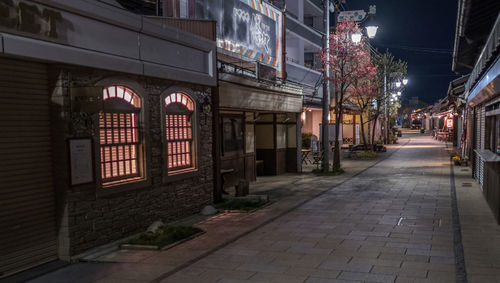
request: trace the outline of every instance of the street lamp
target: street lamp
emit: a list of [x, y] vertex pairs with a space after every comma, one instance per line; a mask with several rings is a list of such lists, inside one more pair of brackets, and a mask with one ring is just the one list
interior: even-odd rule
[[397, 94], [399, 96], [401, 96], [402, 92], [400, 91], [398, 91]]
[[397, 88], [401, 87], [401, 82], [399, 81], [398, 80], [395, 84]]
[[360, 33], [353, 33], [351, 36], [351, 38], [352, 42], [356, 44], [360, 43], [362, 38], [362, 34]]
[[375, 38], [378, 28], [378, 26], [372, 25], [368, 25], [370, 26], [366, 26], [366, 31], [369, 38], [371, 39]]
[[403, 85], [407, 85], [408, 84], [408, 80], [409, 79], [405, 78], [401, 81], [403, 81]]

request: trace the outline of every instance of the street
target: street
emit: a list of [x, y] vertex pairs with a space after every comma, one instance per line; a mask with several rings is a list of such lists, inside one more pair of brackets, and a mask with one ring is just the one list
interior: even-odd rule
[[218, 279], [237, 280], [288, 282], [328, 282], [333, 279], [376, 282], [407, 282], [410, 278], [429, 279], [438, 282], [455, 282], [455, 258], [454, 254], [450, 186], [450, 164], [443, 145], [425, 136], [414, 136], [405, 145], [390, 157], [345, 183], [310, 201], [301, 207], [246, 236], [236, 242], [166, 279], [165, 282], [210, 282]]
[[[455, 227], [459, 227], [451, 175], [449, 156], [446, 150], [446, 144], [434, 140], [429, 136], [409, 132], [400, 141], [400, 146], [378, 161], [357, 174], [336, 185], [272, 221], [265, 223], [209, 252], [193, 260], [183, 262], [182, 255], [207, 246], [200, 237], [179, 246], [179, 250], [172, 249], [161, 253], [146, 251], [123, 255], [115, 254], [107, 257], [108, 263], [82, 263], [64, 268], [36, 279], [31, 282], [465, 282], [464, 262], [471, 263], [467, 266], [469, 282], [494, 282], [500, 272], [497, 265], [488, 266], [488, 259], [499, 258], [495, 242], [500, 237], [500, 233], [477, 187], [459, 191], [461, 218], [466, 221], [463, 227], [465, 248], [471, 247], [464, 257], [461, 235]], [[222, 219], [217, 230], [231, 231], [220, 227], [236, 227], [234, 220]], [[483, 239], [475, 233], [478, 229], [483, 230]], [[222, 238], [215, 234], [209, 241]], [[315, 181], [309, 181], [308, 186], [315, 186]], [[254, 218], [263, 217], [257, 213]]]

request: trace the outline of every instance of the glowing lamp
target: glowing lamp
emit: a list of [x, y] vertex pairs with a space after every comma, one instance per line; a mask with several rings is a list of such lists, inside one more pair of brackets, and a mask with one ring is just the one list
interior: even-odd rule
[[378, 29], [378, 26], [367, 26], [366, 29], [368, 37], [371, 39], [375, 37]]
[[398, 91], [397, 94], [399, 96], [401, 96], [402, 92], [401, 94], [401, 91]]
[[306, 112], [305, 111], [303, 112], [302, 113], [301, 117], [304, 122], [306, 119]]
[[360, 43], [362, 38], [362, 34], [360, 33], [353, 33], [351, 36], [352, 42], [356, 44]]
[[401, 87], [401, 82], [397, 81], [399, 82], [396, 82], [396, 86], [397, 88]]
[[403, 80], [403, 85], [407, 85], [408, 84], [408, 80], [409, 79], [405, 78]]
[[329, 112], [328, 114], [328, 121], [332, 120], [331, 119], [331, 116]]

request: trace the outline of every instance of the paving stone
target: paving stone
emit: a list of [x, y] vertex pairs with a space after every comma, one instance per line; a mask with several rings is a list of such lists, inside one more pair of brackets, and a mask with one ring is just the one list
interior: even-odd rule
[[347, 271], [370, 272], [371, 268], [372, 268], [372, 264], [369, 264], [341, 263], [333, 261], [325, 261], [317, 268], [334, 270]]
[[395, 275], [377, 274], [372, 273], [350, 272], [344, 272], [344, 271], [339, 275], [339, 279], [350, 280], [357, 280], [367, 282], [391, 282], [391, 283], [395, 281], [396, 277]]
[[371, 273], [376, 273], [394, 275], [406, 277], [419, 278], [426, 278], [428, 273], [427, 270], [418, 269], [406, 268], [393, 267], [385, 266], [378, 266], [376, 265], [372, 268]]
[[236, 270], [246, 271], [263, 272], [277, 273], [281, 273], [287, 269], [287, 267], [283, 266], [275, 265], [255, 264], [249, 263], [245, 263], [237, 268]]
[[294, 267], [285, 271], [285, 274], [300, 276], [306, 276], [310, 277], [321, 278], [332, 279], [337, 278], [340, 273], [340, 271], [334, 270], [330, 270], [314, 268]]

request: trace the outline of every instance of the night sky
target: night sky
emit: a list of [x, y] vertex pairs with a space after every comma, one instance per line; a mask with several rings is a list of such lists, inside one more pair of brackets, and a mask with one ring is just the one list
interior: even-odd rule
[[372, 45], [383, 53], [387, 48], [396, 57], [408, 62], [408, 76], [410, 81], [403, 95], [403, 100], [416, 96], [430, 104], [445, 96], [450, 81], [458, 77], [451, 71], [458, 0], [452, 0], [356, 0], [347, 0], [342, 10], [356, 10], [361, 9], [368, 11], [369, 5], [377, 4], [377, 12], [376, 21], [379, 26], [376, 38], [371, 40]]

